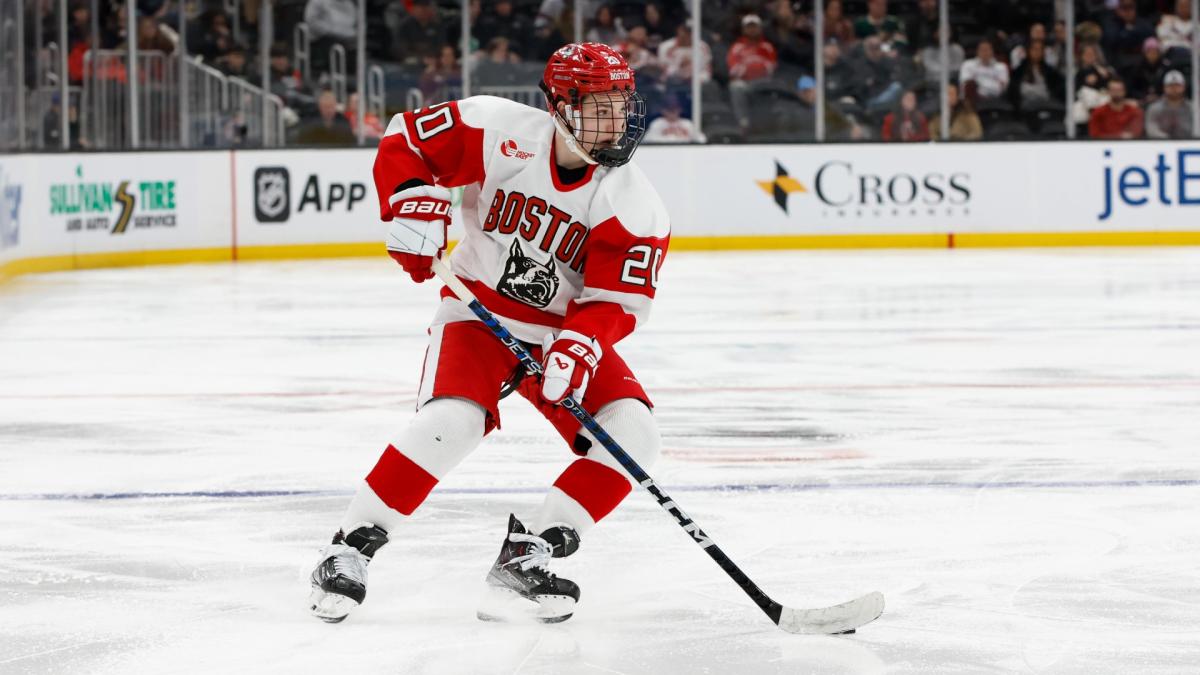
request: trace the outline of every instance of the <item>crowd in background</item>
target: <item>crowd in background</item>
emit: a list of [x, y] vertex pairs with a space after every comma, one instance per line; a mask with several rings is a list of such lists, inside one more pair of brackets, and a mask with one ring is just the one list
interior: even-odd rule
[[[937, 0], [823, 0], [824, 35], [814, 35], [813, 1], [704, 1], [698, 50], [693, 50], [690, 3], [683, 0], [601, 1], [583, 1], [585, 39], [616, 46], [633, 66], [651, 114], [650, 142], [703, 141], [692, 121], [692, 55], [699, 52], [704, 131], [711, 142], [812, 140], [816, 113], [815, 53], [824, 55], [825, 137], [832, 140], [926, 141], [939, 138], [942, 66]], [[1075, 0], [1076, 24], [1068, 27], [1063, 19], [1066, 0], [954, 0], [951, 4], [948, 68], [951, 140], [1061, 138], [1072, 123], [1079, 138], [1183, 138], [1192, 136], [1190, 99], [1192, 26], [1189, 0]], [[274, 0], [268, 85], [297, 115], [288, 133], [293, 143], [350, 143], [356, 134], [358, 96], [353, 93], [359, 0]], [[462, 95], [461, 3], [457, 0], [366, 0], [365, 40], [367, 61], [386, 70], [388, 114], [405, 109], [414, 99], [426, 104]], [[548, 55], [574, 36], [574, 0], [474, 0], [468, 4], [472, 29], [465, 57], [474, 87], [535, 87]], [[237, 13], [227, 13], [225, 0], [138, 0], [135, 25], [139, 50], [172, 53], [183, 49], [229, 76], [261, 85], [259, 18], [261, 0], [240, 0]], [[90, 0], [70, 0], [68, 22], [68, 75], [74, 84], [82, 79], [93, 36]], [[120, 50], [127, 42], [125, 0], [98, 0], [98, 48]], [[26, 43], [32, 44], [33, 22], [42, 21], [43, 45], [57, 38], [56, 0], [28, 0]], [[352, 94], [339, 101], [329, 87], [330, 49], [339, 43], [346, 49]], [[311, 38], [311, 77], [302, 77], [293, 58], [295, 26], [303, 21]], [[1075, 76], [1067, 81], [1066, 31], [1075, 33]], [[365, 134], [378, 138], [386, 121], [367, 115]], [[186, 35], [179, 35], [181, 6], [187, 12]], [[1066, 111], [1068, 86], [1074, 93], [1074, 107]]]

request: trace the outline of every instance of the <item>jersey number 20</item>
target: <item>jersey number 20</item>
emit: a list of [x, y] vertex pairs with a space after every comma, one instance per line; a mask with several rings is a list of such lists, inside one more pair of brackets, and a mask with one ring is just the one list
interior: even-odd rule
[[637, 245], [630, 248], [628, 252], [629, 256], [625, 261], [621, 277], [621, 281], [629, 284], [657, 288], [657, 275], [662, 259], [663, 252], [661, 248], [653, 247], [646, 245]]
[[454, 120], [449, 102], [429, 107], [427, 111], [414, 119], [414, 125], [418, 139], [422, 141], [428, 140], [439, 133], [448, 129], [454, 125]]

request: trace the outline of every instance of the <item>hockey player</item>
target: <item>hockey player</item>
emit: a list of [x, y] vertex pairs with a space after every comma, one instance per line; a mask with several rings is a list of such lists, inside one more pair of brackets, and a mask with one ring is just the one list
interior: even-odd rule
[[[597, 43], [565, 45], [549, 59], [542, 82], [549, 113], [499, 98], [478, 96], [394, 116], [380, 145], [373, 171], [384, 221], [390, 221], [388, 252], [417, 283], [432, 278], [431, 263], [445, 250], [450, 208], [450, 187], [465, 186], [461, 212], [465, 233], [452, 258], [452, 271], [545, 364], [542, 380], [525, 377], [515, 358], [447, 288], [432, 322], [415, 417], [394, 444], [387, 447], [358, 490], [312, 576], [311, 612], [325, 621], [340, 622], [365, 599], [368, 562], [438, 483], [501, 422], [497, 403], [505, 391], [517, 390], [546, 416], [578, 456], [551, 485], [539, 510], [524, 523], [511, 515], [499, 556], [485, 579], [490, 591], [539, 621], [554, 622], [569, 618], [579, 597], [579, 586], [548, 571], [551, 558], [572, 555], [589, 529], [613, 510], [632, 489], [629, 474], [557, 403], [574, 396], [637, 462], [649, 469], [659, 454], [660, 441], [649, 398], [614, 347], [647, 319], [670, 236], [667, 213], [641, 170], [629, 162], [645, 131], [644, 103], [636, 92], [633, 72], [617, 51]], [[483, 619], [506, 619], [514, 616], [484, 605], [477, 614]]]

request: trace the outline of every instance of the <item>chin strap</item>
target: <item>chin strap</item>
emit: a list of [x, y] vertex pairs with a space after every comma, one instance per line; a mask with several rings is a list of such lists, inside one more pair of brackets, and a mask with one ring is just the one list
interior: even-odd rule
[[[571, 151], [576, 155], [587, 163], [592, 165], [596, 165], [599, 163], [580, 147], [578, 140], [571, 131], [567, 129], [559, 114], [552, 113], [552, 118], [558, 133], [564, 140]], [[571, 107], [568, 105], [568, 114], [572, 114]]]

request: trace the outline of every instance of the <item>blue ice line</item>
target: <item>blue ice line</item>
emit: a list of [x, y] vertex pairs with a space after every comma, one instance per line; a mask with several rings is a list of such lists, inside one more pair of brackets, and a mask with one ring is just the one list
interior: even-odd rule
[[[826, 484], [808, 483], [792, 484], [770, 483], [697, 485], [671, 487], [673, 492], [789, 492], [918, 489], [953, 489], [976, 490], [1009, 489], [1076, 489], [1099, 488], [1176, 487], [1200, 487], [1200, 479], [1171, 479], [1165, 480], [1059, 481], [1036, 481], [954, 482], [950, 481]], [[0, 494], [0, 501], [100, 501], [146, 499], [231, 499], [287, 497], [348, 497], [354, 494], [351, 490], [221, 490], [201, 491], [161, 492], [70, 493]], [[544, 493], [545, 487], [489, 487], [485, 488], [445, 488], [437, 490], [437, 494], [480, 495], [519, 495]]]

